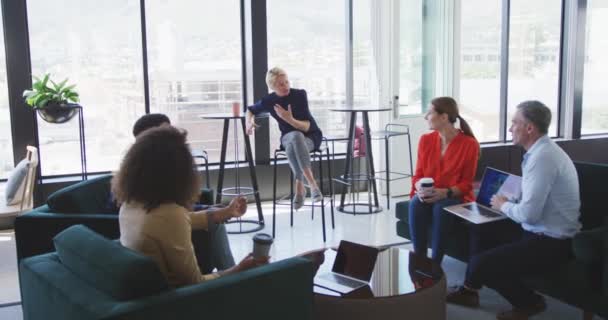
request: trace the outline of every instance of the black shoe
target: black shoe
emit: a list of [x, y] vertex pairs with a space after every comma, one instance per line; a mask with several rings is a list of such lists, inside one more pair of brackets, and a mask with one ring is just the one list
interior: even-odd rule
[[479, 295], [477, 291], [467, 289], [463, 286], [456, 286], [448, 288], [448, 293], [446, 298], [447, 302], [473, 308], [477, 308], [480, 306], [479, 299]]

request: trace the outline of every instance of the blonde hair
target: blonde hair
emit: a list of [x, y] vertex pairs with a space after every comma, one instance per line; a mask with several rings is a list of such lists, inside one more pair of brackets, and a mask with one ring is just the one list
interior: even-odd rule
[[287, 76], [287, 74], [282, 68], [278, 67], [274, 67], [270, 69], [269, 69], [266, 76], [266, 82], [268, 86], [271, 90], [275, 90], [276, 79], [280, 76]]

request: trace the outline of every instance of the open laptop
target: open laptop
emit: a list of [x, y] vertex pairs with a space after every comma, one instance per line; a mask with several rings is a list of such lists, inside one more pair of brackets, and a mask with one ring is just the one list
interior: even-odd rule
[[493, 195], [497, 194], [505, 196], [510, 200], [519, 199], [521, 195], [521, 177], [489, 167], [487, 167], [484, 172], [478, 195], [475, 202], [460, 204], [446, 207], [445, 210], [469, 221], [476, 224], [480, 224], [508, 218], [502, 212], [492, 209], [490, 202]]
[[340, 243], [336, 257], [332, 268], [332, 272], [322, 274], [315, 277], [314, 282], [315, 285], [342, 294], [347, 294], [361, 287], [368, 285], [377, 259], [378, 249], [371, 247], [343, 240]]

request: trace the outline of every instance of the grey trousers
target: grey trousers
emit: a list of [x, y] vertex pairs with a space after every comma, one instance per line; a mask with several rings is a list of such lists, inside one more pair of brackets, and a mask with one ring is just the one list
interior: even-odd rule
[[303, 170], [311, 167], [310, 153], [314, 148], [314, 143], [312, 139], [308, 138], [300, 131], [293, 131], [286, 134], [281, 138], [281, 142], [285, 150], [289, 164], [296, 180], [303, 180]]

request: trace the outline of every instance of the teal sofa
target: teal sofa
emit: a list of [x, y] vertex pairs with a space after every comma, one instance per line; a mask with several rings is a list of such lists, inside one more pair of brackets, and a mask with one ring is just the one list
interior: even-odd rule
[[[584, 229], [574, 237], [572, 246], [573, 252], [573, 258], [569, 263], [543, 275], [529, 278], [525, 281], [538, 291], [580, 308], [586, 312], [595, 314], [608, 318], [608, 201], [605, 184], [608, 179], [608, 165], [595, 163], [575, 162], [575, 166], [579, 177], [581, 204], [581, 216], [580, 220]], [[469, 262], [469, 225], [461, 219], [456, 219], [452, 225], [446, 238], [450, 240], [446, 247], [446, 254], [463, 262]], [[396, 204], [396, 229], [399, 236], [410, 239], [408, 219], [408, 200]]]
[[199, 284], [173, 289], [168, 287], [167, 282], [154, 261], [101, 236], [82, 225], [71, 226], [54, 238], [55, 252], [27, 258], [20, 261], [20, 282], [22, 293], [22, 307], [25, 320], [52, 319], [107, 319], [145, 319], [149, 320], [162, 319], [282, 319], [311, 319], [313, 308], [313, 267], [309, 260], [302, 258], [292, 258]]
[[56, 191], [48, 197], [46, 204], [36, 208], [29, 212], [17, 217], [14, 224], [16, 238], [17, 256], [18, 260], [28, 257], [54, 251], [53, 242], [53, 237], [70, 226], [78, 224], [82, 224], [108, 238], [115, 239], [120, 236], [118, 220], [118, 209], [111, 201], [111, 174], [80, 182]]
[[[118, 208], [112, 200], [111, 191], [111, 175], [104, 175], [99, 177], [80, 182], [58, 190], [49, 196], [45, 205], [40, 206], [25, 214], [17, 217], [14, 225], [16, 237], [17, 256], [18, 260], [28, 257], [54, 251], [52, 238], [70, 226], [81, 224], [110, 239], [116, 239], [120, 237], [118, 218]], [[197, 241], [203, 248], [202, 252], [211, 252], [203, 249], [208, 242], [208, 235], [203, 231], [197, 231]], [[208, 198], [213, 191], [208, 189], [202, 189], [203, 198]], [[201, 268], [206, 272], [211, 272], [212, 265], [206, 265]], [[210, 257], [202, 257], [204, 261], [211, 261]]]

